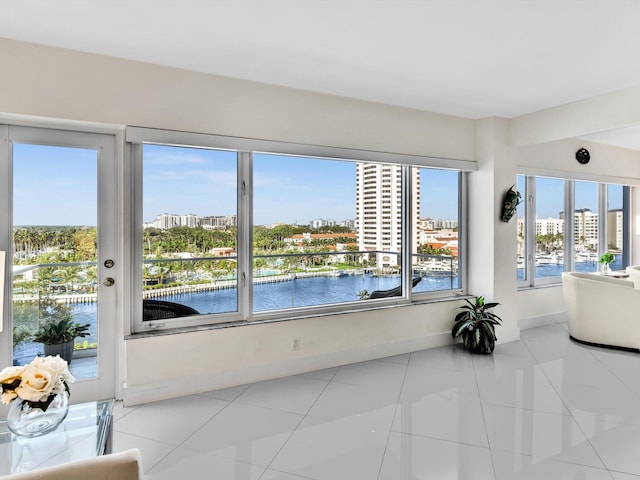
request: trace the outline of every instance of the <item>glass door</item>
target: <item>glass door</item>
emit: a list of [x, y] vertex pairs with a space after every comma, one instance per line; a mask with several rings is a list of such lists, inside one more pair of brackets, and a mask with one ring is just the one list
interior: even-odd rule
[[7, 171], [9, 180], [6, 210], [8, 214], [10, 239], [7, 254], [10, 311], [4, 322], [4, 329], [11, 338], [11, 360], [14, 365], [24, 365], [38, 355], [60, 355], [67, 360], [76, 381], [71, 387], [71, 402], [109, 398], [115, 396], [115, 317], [117, 262], [115, 258], [115, 180], [114, 137], [108, 135], [8, 126], [8, 149], [3, 167]]

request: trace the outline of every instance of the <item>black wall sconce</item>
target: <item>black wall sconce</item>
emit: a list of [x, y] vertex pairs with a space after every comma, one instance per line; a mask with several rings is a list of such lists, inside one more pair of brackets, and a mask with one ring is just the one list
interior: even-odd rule
[[516, 212], [517, 207], [521, 202], [521, 194], [514, 189], [515, 185], [511, 185], [513, 186], [506, 192], [503, 204], [501, 218], [502, 222], [508, 222], [513, 216]]

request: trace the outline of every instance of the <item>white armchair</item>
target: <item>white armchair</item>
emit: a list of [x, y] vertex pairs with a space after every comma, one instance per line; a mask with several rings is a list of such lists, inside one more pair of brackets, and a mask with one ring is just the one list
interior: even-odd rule
[[640, 289], [640, 265], [632, 265], [634, 266], [629, 266], [626, 268], [626, 272], [629, 276], [629, 280], [633, 282], [634, 284], [634, 288], [639, 289]]
[[563, 293], [568, 316], [568, 325], [569, 333], [575, 340], [590, 344], [636, 350], [640, 349], [640, 325], [637, 321], [637, 317], [640, 310], [640, 289], [635, 289], [633, 281], [614, 278], [603, 275], [571, 272], [563, 274]]
[[139, 449], [132, 449], [123, 452], [99, 456], [89, 459], [38, 469], [28, 472], [18, 473], [3, 477], [3, 480], [126, 480], [139, 480], [143, 478], [140, 453]]

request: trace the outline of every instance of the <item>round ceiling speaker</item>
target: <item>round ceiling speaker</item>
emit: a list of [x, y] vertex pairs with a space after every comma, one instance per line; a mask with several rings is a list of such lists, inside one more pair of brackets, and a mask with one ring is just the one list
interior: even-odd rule
[[590, 159], [590, 154], [588, 150], [584, 148], [580, 148], [576, 153], [576, 160], [581, 164], [585, 164], [589, 163]]

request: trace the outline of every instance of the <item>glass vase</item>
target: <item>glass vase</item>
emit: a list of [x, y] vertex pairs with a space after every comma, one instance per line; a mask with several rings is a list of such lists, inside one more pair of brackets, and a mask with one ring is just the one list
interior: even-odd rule
[[46, 434], [58, 427], [66, 417], [68, 412], [68, 397], [66, 392], [53, 395], [49, 404], [45, 408], [46, 402], [31, 402], [18, 398], [12, 401], [9, 410], [7, 418], [7, 426], [14, 434], [26, 437], [34, 437]]

